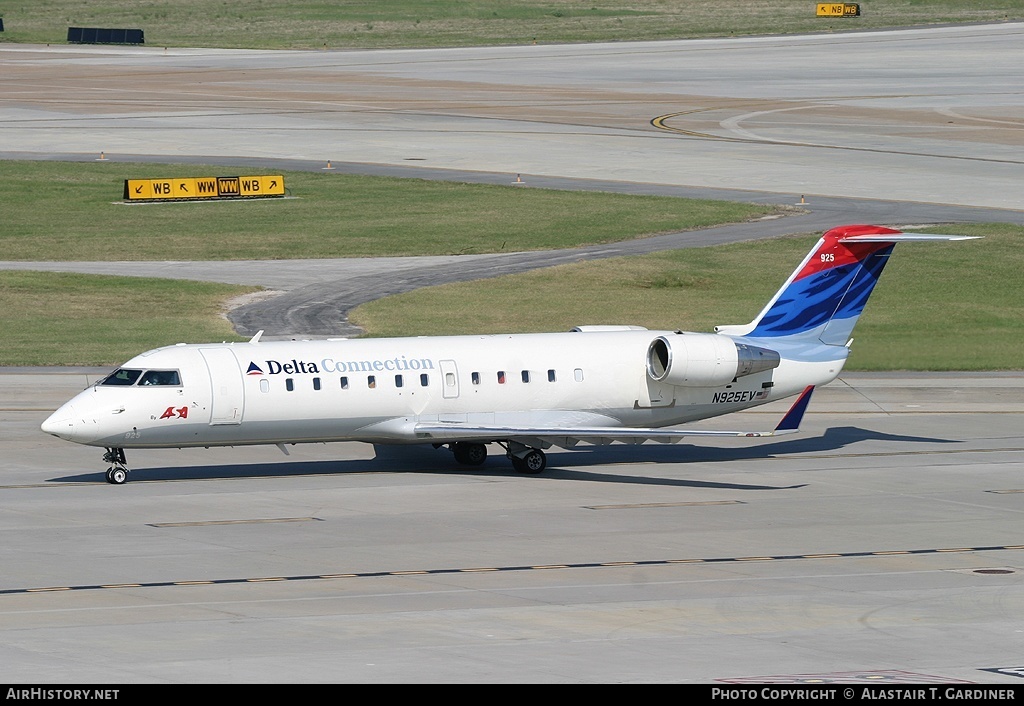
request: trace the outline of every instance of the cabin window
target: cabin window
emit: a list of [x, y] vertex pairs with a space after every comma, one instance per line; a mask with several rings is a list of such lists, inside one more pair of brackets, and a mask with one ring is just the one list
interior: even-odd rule
[[429, 378], [428, 374], [424, 373], [420, 375], [420, 383], [422, 387], [427, 387], [429, 383]]
[[127, 386], [133, 385], [140, 376], [142, 371], [137, 369], [118, 369], [102, 380], [99, 385], [110, 386], [116, 385]]
[[547, 372], [547, 378], [549, 382], [556, 382], [556, 374], [554, 369], [549, 369]]
[[402, 388], [403, 386], [403, 376], [400, 374], [396, 374], [395, 377], [395, 384], [396, 388]]
[[179, 375], [177, 370], [149, 370], [144, 373], [138, 383], [141, 386], [180, 386], [181, 384]]
[[268, 393], [270, 387], [269, 380], [265, 378], [261, 378], [259, 382], [260, 390], [264, 393]]
[[349, 381], [347, 377], [348, 376], [342, 376], [340, 379], [340, 383], [341, 389], [348, 389], [349, 387]]
[[505, 376], [505, 372], [503, 371], [498, 371], [497, 376], [498, 385], [499, 384], [505, 384], [506, 381]]
[[321, 388], [321, 379], [318, 377], [314, 377], [312, 381], [314, 390], [319, 391]]
[[574, 377], [576, 382], [582, 382], [584, 378], [583, 370], [577, 367], [574, 371]]
[[480, 374], [477, 372], [472, 372], [471, 375], [471, 381], [473, 385], [479, 385], [480, 383]]
[[368, 387], [373, 390], [376, 386], [376, 380], [375, 376], [371, 375], [367, 377]]
[[521, 378], [523, 383], [529, 383], [530, 381], [530, 372], [527, 370], [523, 370], [521, 373]]
[[294, 380], [291, 378], [287, 378], [285, 381], [286, 390], [290, 392], [295, 390], [294, 389]]
[[445, 372], [445, 384], [450, 388], [454, 388], [456, 385], [456, 378], [454, 372]]

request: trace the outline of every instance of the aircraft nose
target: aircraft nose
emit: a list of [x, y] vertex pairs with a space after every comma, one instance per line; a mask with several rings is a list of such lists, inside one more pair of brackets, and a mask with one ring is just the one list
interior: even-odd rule
[[76, 419], [74, 409], [71, 405], [66, 404], [57, 410], [46, 419], [41, 425], [41, 430], [45, 433], [65, 439], [69, 439], [74, 436], [75, 424]]

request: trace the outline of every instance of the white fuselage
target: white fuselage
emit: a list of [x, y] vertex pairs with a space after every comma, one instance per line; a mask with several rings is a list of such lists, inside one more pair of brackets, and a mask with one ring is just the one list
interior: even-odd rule
[[652, 379], [645, 361], [651, 341], [660, 336], [680, 336], [679, 332], [632, 330], [563, 333], [176, 345], [149, 351], [126, 362], [121, 370], [176, 371], [178, 384], [93, 385], [59, 408], [43, 425], [44, 431], [74, 442], [97, 446], [135, 448], [282, 444], [354, 440], [378, 443], [422, 443], [410, 430], [416, 422], [458, 422], [474, 425], [663, 427], [725, 414], [797, 394], [807, 386], [828, 383], [840, 373], [847, 349], [833, 347], [813, 361], [783, 357], [776, 367], [711, 386], [669, 384]]

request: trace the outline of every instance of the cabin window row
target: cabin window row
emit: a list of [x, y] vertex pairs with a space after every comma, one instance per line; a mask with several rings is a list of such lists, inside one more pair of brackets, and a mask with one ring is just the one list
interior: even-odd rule
[[[535, 375], [536, 371], [526, 370], [521, 370], [519, 376], [522, 383], [527, 384], [534, 382], [540, 378]], [[511, 377], [506, 371], [496, 371], [496, 381], [500, 386], [508, 383]], [[558, 381], [558, 376], [555, 369], [548, 369], [546, 372], [546, 380], [550, 383], [554, 383]], [[577, 382], [582, 382], [584, 378], [582, 369], [576, 368], [573, 372], [573, 379]], [[481, 385], [481, 379], [480, 373], [473, 372], [470, 377], [472, 385]]]
[[[529, 370], [522, 370], [519, 375], [522, 382], [528, 384], [535, 380], [534, 372]], [[496, 382], [500, 385], [507, 384], [509, 377], [506, 371], [496, 371]], [[378, 385], [377, 375], [370, 375], [365, 379], [368, 389], [375, 389]], [[405, 376], [399, 374], [394, 376], [394, 387], [403, 388], [406, 384]], [[430, 381], [428, 373], [419, 374], [418, 380], [421, 387], [428, 387]], [[349, 376], [341, 376], [339, 380], [341, 389], [350, 389], [351, 383]], [[312, 382], [312, 388], [318, 391], [323, 389], [323, 380], [319, 377], [313, 377]], [[555, 369], [547, 369], [546, 378], [548, 382], [553, 383], [558, 380]], [[476, 385], [481, 385], [481, 374], [473, 371], [470, 375], [471, 384]], [[295, 390], [295, 378], [285, 378], [285, 389], [290, 392]], [[456, 383], [454, 373], [446, 373], [445, 382], [449, 387], [454, 387]], [[260, 380], [260, 388], [262, 392], [269, 392], [270, 386], [268, 379], [264, 378]], [[583, 370], [578, 368], [574, 370], [574, 380], [581, 383], [583, 379]]]
[[[378, 383], [377, 375], [369, 375], [366, 379], [368, 389], [373, 389], [377, 387]], [[404, 375], [395, 375], [394, 382], [396, 388], [402, 388], [407, 384]], [[312, 389], [318, 391], [323, 389], [323, 379], [315, 376], [312, 380]], [[295, 378], [285, 378], [285, 389], [290, 392], [295, 390]], [[341, 389], [350, 389], [350, 379], [347, 375], [339, 378]], [[425, 387], [429, 386], [429, 374], [421, 374], [419, 378], [420, 387]], [[260, 388], [262, 392], [269, 392], [270, 386], [269, 380], [265, 378], [260, 380]]]

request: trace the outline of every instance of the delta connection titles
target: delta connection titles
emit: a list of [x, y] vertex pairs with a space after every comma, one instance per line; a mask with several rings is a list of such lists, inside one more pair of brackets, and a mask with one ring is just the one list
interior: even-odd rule
[[922, 687], [918, 686], [896, 687], [887, 686], [849, 687], [805, 686], [801, 688], [769, 687], [753, 688], [731, 687], [712, 687], [711, 698], [715, 700], [749, 701], [754, 700], [865, 700], [876, 701], [939, 700], [959, 700], [972, 701], [995, 700], [1016, 700], [1016, 691], [1011, 688], [993, 688], [954, 686], [943, 687], [937, 686]]
[[418, 358], [408, 359], [404, 355], [391, 359], [380, 359], [349, 361], [340, 361], [329, 358], [324, 358], [318, 362], [293, 359], [289, 361], [266, 360], [263, 367], [252, 361], [247, 370], [247, 375], [275, 374], [311, 374], [345, 372], [414, 371], [435, 369], [433, 361], [428, 358]]

